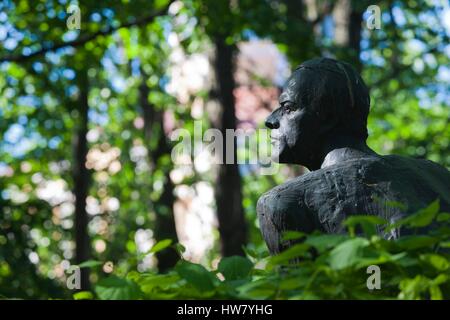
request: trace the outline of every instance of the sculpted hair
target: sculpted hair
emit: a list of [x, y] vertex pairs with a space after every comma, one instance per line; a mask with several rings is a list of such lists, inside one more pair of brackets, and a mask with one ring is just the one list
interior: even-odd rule
[[322, 119], [326, 119], [329, 117], [337, 118], [339, 121], [338, 129], [348, 134], [355, 135], [366, 140], [368, 135], [367, 128], [367, 121], [370, 105], [370, 100], [369, 91], [363, 80], [354, 68], [350, 64], [327, 58], [316, 58], [305, 62], [298, 66], [294, 72], [302, 71], [308, 73], [307, 81], [302, 82], [302, 95], [298, 97], [300, 104], [309, 107]]

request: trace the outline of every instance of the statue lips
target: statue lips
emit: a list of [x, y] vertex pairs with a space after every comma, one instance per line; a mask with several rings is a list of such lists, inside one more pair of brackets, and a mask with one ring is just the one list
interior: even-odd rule
[[283, 152], [283, 150], [285, 147], [285, 143], [283, 142], [283, 138], [284, 138], [280, 133], [278, 129], [272, 129], [270, 137], [271, 137], [271, 144], [272, 148], [271, 155], [272, 160], [278, 163], [279, 161], [280, 156]]
[[271, 135], [271, 141], [272, 151], [273, 149], [272, 154], [278, 154], [282, 151], [280, 150], [281, 144], [281, 137], [277, 135]]

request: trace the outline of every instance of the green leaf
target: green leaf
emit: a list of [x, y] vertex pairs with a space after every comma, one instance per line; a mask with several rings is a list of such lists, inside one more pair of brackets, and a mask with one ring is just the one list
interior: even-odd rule
[[416, 258], [411, 257], [407, 255], [405, 255], [405, 256], [397, 261], [397, 264], [402, 267], [407, 268], [414, 266], [416, 266], [419, 264], [419, 260]]
[[450, 278], [445, 274], [439, 274], [434, 280], [433, 278], [432, 284], [434, 285], [438, 285], [443, 284], [447, 282], [448, 282], [448, 278]]
[[441, 213], [437, 216], [436, 221], [441, 222], [449, 221], [450, 219], [450, 213]]
[[249, 246], [245, 246], [247, 247], [243, 247], [243, 249], [247, 257], [251, 258], [255, 260], [261, 260], [269, 256], [269, 254], [266, 248], [264, 247], [259, 248], [257, 249], [253, 247]]
[[192, 263], [185, 261], [180, 261], [175, 268], [176, 272], [180, 275], [180, 277], [184, 279], [200, 291], [210, 291], [214, 289], [214, 277], [206, 268], [201, 265]]
[[155, 0], [154, 4], [155, 8], [156, 9], [158, 10], [163, 8], [167, 5], [169, 1], [167, 0]]
[[141, 295], [138, 285], [131, 281], [126, 279], [122, 279], [115, 276], [110, 276], [110, 277], [100, 280], [95, 287], [95, 291], [99, 298], [103, 300], [128, 300], [139, 299]]
[[230, 257], [222, 258], [218, 266], [218, 271], [222, 273], [226, 280], [234, 280], [246, 278], [249, 274], [253, 267], [253, 263], [248, 259], [244, 257], [238, 256], [234, 256]]
[[337, 270], [347, 268], [352, 266], [359, 262], [363, 257], [363, 249], [371, 243], [367, 239], [359, 238], [355, 238], [346, 241], [340, 244], [336, 247], [330, 252], [329, 261], [331, 268]]
[[445, 248], [450, 248], [450, 241], [445, 241], [440, 243], [440, 247]]
[[94, 267], [98, 266], [103, 265], [103, 262], [94, 260], [88, 260], [78, 265], [81, 268]]
[[274, 265], [279, 264], [280, 264], [291, 261], [297, 258], [305, 256], [309, 251], [310, 247], [310, 246], [304, 243], [300, 243], [292, 246], [277, 255], [273, 256], [269, 259], [270, 264]]
[[258, 257], [258, 254], [254, 248], [248, 247], [243, 247], [243, 249], [247, 257], [249, 257], [255, 259]]
[[271, 298], [275, 293], [277, 289], [278, 283], [272, 279], [268, 278], [261, 279], [249, 282], [241, 286], [237, 289], [239, 292], [241, 297], [245, 299], [256, 299], [258, 300]]
[[74, 300], [92, 300], [93, 298], [93, 294], [91, 292], [87, 291], [82, 291], [80, 292], [74, 293], [73, 296]]
[[396, 243], [400, 248], [410, 250], [421, 248], [427, 248], [434, 245], [435, 244], [439, 241], [439, 239], [434, 237], [423, 235], [418, 235], [414, 236], [406, 236], [400, 237], [397, 241], [396, 239]]
[[305, 234], [306, 233], [295, 231], [285, 231], [282, 236], [282, 241], [296, 240], [302, 238]]
[[415, 213], [398, 221], [391, 226], [391, 229], [396, 227], [405, 225], [411, 227], [424, 227], [430, 224], [435, 218], [439, 211], [439, 199], [437, 199], [428, 206], [426, 208], [422, 209]]
[[351, 232], [349, 233], [354, 234], [354, 230], [357, 225], [361, 225], [365, 235], [369, 237], [376, 234], [376, 225], [384, 225], [388, 223], [387, 220], [377, 216], [369, 215], [360, 215], [358, 216], [350, 216], [344, 221], [344, 225], [348, 226]]
[[170, 288], [175, 286], [180, 279], [179, 275], [175, 273], [169, 273], [167, 274], [147, 274], [143, 275], [138, 279], [138, 283], [141, 289], [145, 293], [151, 293], [159, 288], [166, 290]]
[[152, 247], [148, 253], [156, 253], [165, 249], [171, 245], [172, 244], [172, 240], [170, 239], [165, 239], [158, 242]]
[[327, 234], [323, 235], [312, 235], [307, 238], [304, 242], [306, 244], [310, 245], [315, 248], [316, 248], [319, 253], [321, 253], [330, 248], [334, 247], [345, 240], [348, 239], [348, 235], [332, 234]]
[[435, 285], [431, 285], [429, 289], [430, 295], [431, 300], [442, 300], [443, 298], [442, 292], [441, 291], [439, 287], [440, 286]]
[[439, 271], [444, 271], [448, 269], [450, 264], [448, 260], [442, 256], [441, 256], [437, 254], [424, 254], [420, 256], [421, 260], [429, 264]]
[[390, 208], [396, 208], [402, 210], [400, 211], [405, 211], [407, 210], [407, 206], [405, 204], [398, 201], [388, 200], [387, 201], [374, 195], [372, 197], [374, 201], [380, 204], [383, 204], [383, 206], [385, 205]]
[[186, 249], [182, 244], [178, 243], [177, 242], [174, 246], [175, 250], [177, 251], [180, 256], [186, 251]]
[[401, 280], [399, 286], [401, 290], [399, 297], [402, 299], [407, 299], [409, 300], [418, 299], [421, 297], [421, 293], [425, 292], [429, 286], [432, 282], [427, 278], [421, 275], [417, 275], [416, 277], [412, 279], [408, 278]]

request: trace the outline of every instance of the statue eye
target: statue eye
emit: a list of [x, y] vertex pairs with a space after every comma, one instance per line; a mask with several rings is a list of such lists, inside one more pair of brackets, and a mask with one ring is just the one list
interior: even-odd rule
[[289, 113], [295, 110], [295, 108], [294, 104], [290, 102], [287, 102], [283, 104], [283, 108], [285, 112], [285, 113]]

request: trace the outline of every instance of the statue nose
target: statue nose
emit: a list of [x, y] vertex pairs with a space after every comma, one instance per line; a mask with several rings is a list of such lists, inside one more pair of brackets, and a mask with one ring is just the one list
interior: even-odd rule
[[266, 119], [265, 124], [265, 126], [271, 129], [278, 129], [279, 127], [279, 122], [276, 118], [271, 115]]

